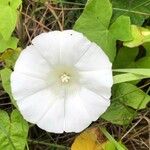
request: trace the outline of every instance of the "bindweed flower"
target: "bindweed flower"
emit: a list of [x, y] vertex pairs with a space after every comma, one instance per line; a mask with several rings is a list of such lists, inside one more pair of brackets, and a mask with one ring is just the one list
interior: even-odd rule
[[112, 79], [112, 71], [111, 67], [112, 65], [108, 58], [101, 48], [94, 43], [90, 41], [80, 33], [72, 30], [68, 30], [64, 31], [55, 31], [41, 34], [32, 40], [32, 44], [22, 51], [15, 65], [14, 71], [11, 76], [11, 81], [12, 93], [15, 99], [21, 113], [26, 120], [37, 125], [41, 128], [47, 131], [56, 133], [69, 132], [79, 132], [89, 126], [91, 122], [98, 119], [102, 113], [104, 113], [110, 104], [111, 88], [113, 80]]

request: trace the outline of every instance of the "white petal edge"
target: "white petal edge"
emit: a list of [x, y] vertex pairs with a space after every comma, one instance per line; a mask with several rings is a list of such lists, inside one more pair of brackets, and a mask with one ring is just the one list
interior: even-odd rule
[[90, 90], [83, 87], [81, 93], [80, 91], [80, 96], [82, 100], [82, 102], [85, 108], [89, 114], [90, 117], [92, 121], [95, 121], [96, 120], [106, 111], [110, 104], [110, 99], [106, 99], [97, 94], [92, 91], [90, 91]]
[[80, 76], [80, 84], [88, 89], [90, 89], [90, 90], [95, 92], [99, 95], [102, 95], [100, 96], [107, 98], [105, 99], [109, 99], [111, 95], [111, 88], [113, 84], [113, 81], [112, 70], [106, 69], [108, 70], [94, 71], [81, 71], [79, 72]]
[[28, 74], [28, 75], [33, 76], [39, 78], [43, 78], [43, 79], [47, 78], [47, 74], [51, 71], [51, 67], [50, 66], [46, 61], [39, 53], [37, 49], [32, 45], [29, 46], [21, 52], [21, 53], [15, 65], [14, 70], [18, 72]]
[[25, 119], [30, 122], [32, 123], [36, 123], [41, 119], [44, 117], [47, 112], [48, 111], [49, 111], [56, 101], [56, 99], [54, 95], [50, 92], [51, 90], [51, 88], [47, 88], [45, 89], [44, 89], [22, 100], [18, 101], [17, 102], [18, 107], [20, 111], [24, 118]]
[[79, 92], [77, 92], [72, 95], [66, 95], [68, 96], [65, 102], [65, 114], [64, 131], [67, 132], [79, 132], [83, 130], [87, 127], [89, 126], [92, 121], [87, 111], [82, 103], [82, 100], [79, 94]]
[[60, 47], [60, 52], [61, 50], [60, 55], [61, 63], [63, 64], [67, 64], [72, 65], [76, 63], [89, 48], [91, 46], [91, 42], [81, 33], [77, 32], [73, 30], [66, 30], [62, 32], [62, 37], [60, 45], [61, 49]]
[[60, 45], [61, 37], [61, 31], [53, 31], [51, 32], [43, 33], [37, 36], [32, 40], [32, 44], [33, 44], [42, 56], [51, 66], [55, 64], [58, 64], [59, 62]]
[[112, 64], [109, 59], [108, 57], [98, 45], [94, 43], [92, 43], [88, 50], [86, 52], [78, 61], [75, 66], [78, 70], [83, 71], [94, 71], [98, 70], [109, 69], [111, 70], [112, 66]]
[[44, 80], [36, 78], [33, 77], [25, 74], [19, 73], [15, 71], [11, 75], [11, 87], [13, 96], [16, 101], [18, 101], [34, 94], [37, 92], [46, 88], [51, 85], [49, 84], [51, 83], [49, 83]]
[[38, 126], [43, 129], [49, 132], [58, 133], [63, 133], [64, 131], [63, 126], [64, 128], [64, 110], [65, 112], [64, 107], [64, 99], [55, 99], [55, 103], [53, 105], [45, 114], [37, 123]]
[[37, 48], [43, 57], [50, 62], [50, 64], [54, 65], [55, 64], [63, 64], [68, 65], [76, 63], [77, 61], [85, 52], [90, 47], [91, 43], [83, 34], [72, 30], [68, 30], [64, 31], [56, 31], [45, 33], [43, 33], [39, 35], [32, 40], [33, 45]]
[[92, 121], [94, 121], [98, 119], [102, 113], [104, 113], [110, 104], [110, 100], [108, 99], [109, 100], [104, 99], [98, 95], [87, 89], [83, 87], [80, 92], [75, 93], [74, 95], [70, 96], [66, 99], [65, 106], [65, 116], [64, 131], [69, 132], [80, 132], [86, 128], [90, 125]]

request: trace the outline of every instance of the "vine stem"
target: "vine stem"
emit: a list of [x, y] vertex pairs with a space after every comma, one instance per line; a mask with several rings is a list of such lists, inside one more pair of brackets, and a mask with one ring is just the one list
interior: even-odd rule
[[47, 143], [47, 142], [40, 141], [29, 139], [28, 138], [28, 142], [34, 144], [38, 144], [47, 146], [51, 147], [62, 148], [60, 149], [70, 150], [70, 148], [65, 146], [51, 143]]

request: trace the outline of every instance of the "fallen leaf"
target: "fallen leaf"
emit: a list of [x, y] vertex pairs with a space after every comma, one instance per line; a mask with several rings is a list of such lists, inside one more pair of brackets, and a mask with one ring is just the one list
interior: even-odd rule
[[[108, 146], [110, 150], [115, 150], [115, 146], [114, 144], [109, 142], [104, 135], [100, 130], [98, 127], [93, 127], [95, 128], [91, 128], [86, 130], [78, 136], [77, 137], [72, 145], [71, 150], [108, 150]], [[110, 148], [111, 146], [111, 149]]]

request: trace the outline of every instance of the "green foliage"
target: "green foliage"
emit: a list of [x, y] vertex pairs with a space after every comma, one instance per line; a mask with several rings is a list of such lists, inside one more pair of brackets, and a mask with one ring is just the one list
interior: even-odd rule
[[0, 38], [0, 53], [4, 52], [5, 50], [9, 48], [14, 49], [18, 48], [17, 47], [18, 39], [14, 37], [10, 37], [7, 41], [5, 40], [1, 37]]
[[132, 35], [129, 33], [131, 32], [130, 27], [130, 18], [126, 16], [121, 16], [117, 18], [114, 23], [110, 26], [109, 31], [113, 37], [117, 40], [124, 41], [128, 41], [130, 38], [130, 40], [132, 39]]
[[146, 50], [146, 56], [150, 56], [150, 42], [148, 43], [144, 43], [143, 46]]
[[118, 84], [119, 83], [132, 81], [144, 79], [149, 77], [148, 76], [140, 75], [129, 73], [124, 73], [122, 74], [114, 75], [113, 78], [114, 81], [113, 82], [114, 84]]
[[100, 129], [107, 138], [109, 141], [108, 141], [106, 146], [105, 149], [106, 150], [127, 150], [127, 149], [121, 142], [117, 142], [109, 133], [105, 128], [101, 127], [100, 128]]
[[22, 0], [10, 0], [10, 5], [13, 9], [17, 9], [22, 3]]
[[147, 103], [150, 102], [150, 96], [149, 96], [137, 87], [129, 83], [120, 83], [122, 84], [117, 84], [113, 86], [113, 94], [112, 103], [105, 113], [101, 116], [104, 119], [113, 123], [123, 125], [129, 124], [132, 120], [137, 114], [137, 112], [133, 109], [137, 109], [138, 110], [146, 108]]
[[[116, 75], [112, 78], [114, 79], [114, 84], [125, 82], [136, 80], [144, 79], [145, 78], [149, 78], [150, 76], [150, 68], [148, 64], [148, 68], [144, 69], [139, 68], [141, 69], [114, 69], [113, 71], [118, 73], [119, 72], [125, 73], [123, 74]], [[147, 64], [147, 61], [146, 62]]]
[[5, 67], [9, 68], [13, 68], [18, 57], [21, 51], [18, 47], [17, 49], [9, 49], [4, 52], [0, 55], [0, 61], [3, 62], [4, 62]]
[[133, 1], [129, 0], [112, 0], [112, 1], [114, 12], [112, 20], [113, 21], [118, 17], [121, 15], [126, 15], [130, 16], [132, 24], [142, 25], [145, 19], [149, 17], [150, 17], [150, 4], [149, 0], [131, 0]]
[[129, 124], [132, 120], [137, 114], [132, 108], [130, 108], [122, 103], [118, 101], [120, 100], [117, 99], [113, 101], [112, 102], [110, 106], [107, 110], [101, 117], [102, 118], [114, 124], [125, 125]]
[[17, 13], [17, 8], [21, 5], [22, 1], [20, 0], [0, 0], [0, 52], [3, 52], [5, 49], [10, 48], [16, 48], [16, 46], [18, 42], [18, 41], [15, 37], [11, 37], [12, 33], [14, 30], [16, 25], [18, 12]]
[[110, 20], [112, 16], [112, 7], [110, 2], [108, 1], [110, 0], [89, 0], [82, 14], [75, 24], [74, 29], [84, 34], [92, 41], [93, 41], [99, 45], [106, 53], [109, 57], [111, 61], [113, 61], [116, 54], [116, 40], [128, 41], [133, 39], [132, 38], [130, 27], [130, 18], [125, 16], [121, 16], [115, 20], [116, 21], [112, 24], [110, 24]]
[[116, 150], [116, 148], [114, 144], [112, 142], [108, 141], [105, 145], [105, 150]]
[[149, 77], [150, 77], [150, 69], [143, 69], [139, 68], [141, 69], [115, 69], [112, 71], [116, 72], [120, 72], [131, 73], [139, 75], [143, 75]]
[[2, 85], [4, 89], [8, 94], [10, 98], [12, 103], [17, 107], [16, 103], [12, 96], [11, 91], [10, 82], [10, 78], [12, 71], [10, 69], [6, 68], [0, 71], [0, 72], [2, 83]]
[[134, 62], [136, 57], [138, 54], [139, 49], [137, 48], [132, 48], [124, 47], [120, 49], [119, 50], [116, 57], [114, 62], [113, 64], [113, 68], [127, 68], [130, 64]]
[[25, 121], [17, 110], [13, 110], [10, 117], [9, 116], [6, 111], [0, 110], [0, 143], [0, 149], [3, 150], [24, 150], [25, 146], [27, 142], [28, 128], [28, 123]]
[[[0, 26], [0, 32], [4, 39], [5, 40], [7, 41], [7, 39], [8, 41], [12, 33], [15, 28], [16, 23], [17, 19], [17, 15], [16, 11], [9, 6], [5, 5], [7, 6], [0, 6], [0, 21], [1, 19]], [[7, 19], [8, 18], [10, 19]]]
[[143, 44], [143, 43], [150, 42], [150, 30], [146, 28], [140, 27], [133, 25], [131, 27], [132, 31], [131, 29], [132, 32], [133, 40], [124, 42], [124, 44], [123, 42], [124, 46], [131, 47], [136, 47]]
[[12, 50], [14, 49], [9, 49], [7, 50], [3, 53], [0, 55], [0, 61], [3, 62], [4, 62], [5, 66], [5, 68], [1, 70], [0, 69], [0, 73], [2, 84], [2, 85], [4, 89], [8, 94], [11, 100], [11, 101], [16, 108], [17, 106], [15, 100], [14, 100], [11, 92], [10, 79], [10, 78], [12, 71], [10, 68], [13, 68], [16, 61], [20, 53], [20, 49]]
[[118, 97], [120, 97], [119, 100], [121, 103], [125, 103], [124, 104], [129, 106], [135, 109], [142, 109], [146, 108], [147, 103], [150, 102], [150, 96], [149, 96], [144, 92], [135, 86], [129, 83], [124, 83], [116, 85], [115, 84], [113, 91], [113, 96], [117, 98]]
[[[143, 69], [145, 68], [150, 69], [150, 60], [149, 56], [146, 56], [141, 58], [137, 60], [136, 59], [138, 55], [139, 51], [139, 47], [138, 49], [137, 47], [133, 48], [124, 47], [120, 49], [119, 50], [117, 54], [117, 55], [113, 64], [113, 68], [130, 68], [129, 70], [122, 70], [125, 73], [121, 74], [117, 74], [117, 76], [115, 71], [114, 82], [114, 84], [125, 82], [127, 82], [135, 80], [140, 81], [141, 79], [148, 78], [150, 77], [150, 74], [145, 72], [150, 71], [148, 70], [141, 70], [141, 67]], [[139, 68], [138, 72], [135, 72], [131, 68]], [[143, 72], [139, 72], [140, 70]], [[131, 70], [133, 71], [131, 72], [130, 72]], [[134, 70], [137, 71], [136, 69]], [[129, 71], [129, 73], [127, 72]]]
[[129, 65], [133, 68], [145, 68], [150, 69], [150, 57], [144, 57], [138, 60], [139, 61], [134, 62], [131, 64]]

